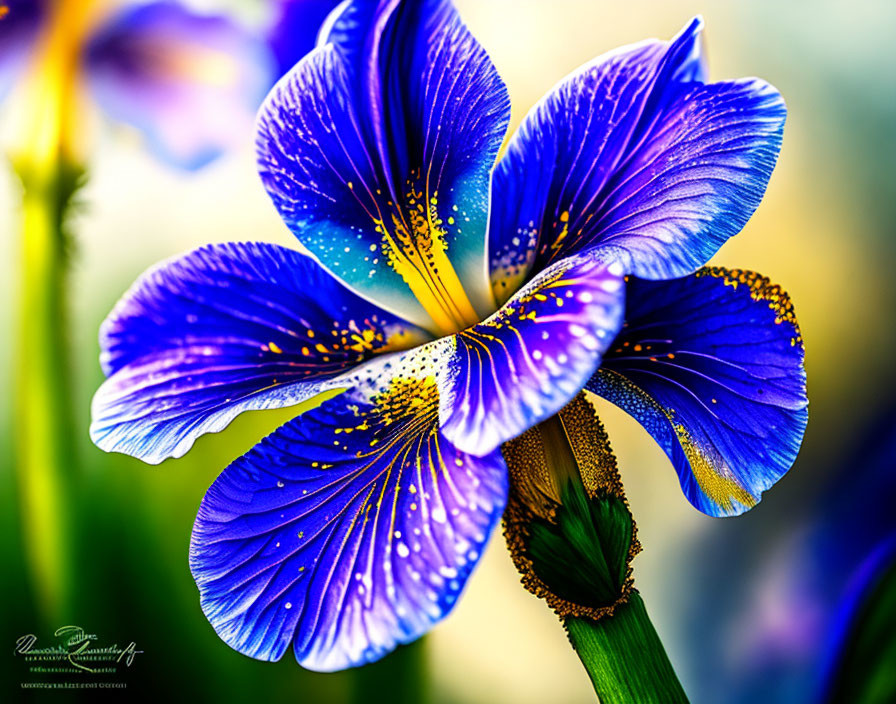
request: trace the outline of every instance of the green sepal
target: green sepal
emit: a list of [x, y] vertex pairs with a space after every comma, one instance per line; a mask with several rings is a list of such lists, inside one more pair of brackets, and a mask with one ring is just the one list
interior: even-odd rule
[[583, 663], [602, 704], [686, 704], [687, 699], [639, 594], [633, 588], [630, 562], [640, 550], [635, 523], [628, 507], [614, 455], [604, 429], [587, 398], [581, 393], [563, 411], [501, 447], [512, 479], [504, 520], [505, 536], [513, 561], [522, 576], [523, 586], [542, 599], [561, 617], [572, 646]]
[[569, 481], [561, 493], [561, 504], [556, 510], [553, 522], [536, 517], [532, 519], [526, 544], [527, 554], [537, 575], [557, 595], [571, 602], [589, 607], [601, 608], [613, 605], [623, 593], [629, 571], [629, 562], [633, 537], [633, 521], [625, 502], [615, 495], [603, 492], [593, 498], [588, 496], [581, 483]]

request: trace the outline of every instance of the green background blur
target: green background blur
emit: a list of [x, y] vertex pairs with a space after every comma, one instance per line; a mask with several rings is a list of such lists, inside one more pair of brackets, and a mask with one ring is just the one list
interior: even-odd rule
[[[760, 675], [749, 646], [766, 623], [751, 617], [759, 603], [787, 628], [788, 613], [775, 613], [774, 590], [768, 595], [769, 570], [783, 578], [797, 567], [786, 559], [764, 560], [826, 517], [812, 500], [820, 487], [849, 481], [858, 439], [892, 403], [894, 345], [896, 165], [896, 2], [711, 1], [457, 0], [462, 13], [508, 83], [513, 102], [513, 127], [544, 92], [578, 65], [614, 47], [649, 37], [671, 38], [693, 14], [704, 14], [710, 72], [714, 79], [759, 75], [777, 86], [790, 106], [783, 151], [764, 201], [744, 232], [726, 245], [713, 263], [758, 270], [784, 286], [793, 297], [807, 348], [811, 419], [802, 454], [792, 472], [750, 514], [724, 522], [701, 516], [686, 502], [666, 458], [634, 421], [602, 404], [644, 549], [635, 562], [635, 580], [686, 688], [697, 701], [711, 701], [732, 672]], [[202, 701], [327, 702], [359, 701], [506, 702], [592, 702], [590, 684], [552, 613], [522, 589], [498, 534], [456, 609], [425, 641], [361, 672], [321, 675], [301, 671], [289, 655], [274, 665], [239, 656], [218, 639], [201, 612], [186, 560], [190, 531], [201, 496], [222, 468], [291, 416], [288, 410], [244, 415], [222, 434], [203, 438], [185, 458], [154, 467], [96, 450], [87, 439], [90, 397], [101, 381], [96, 334], [104, 315], [140, 272], [157, 261], [209, 241], [260, 239], [290, 245], [292, 241], [256, 179], [249, 133], [243, 148], [193, 176], [168, 171], [143, 152], [134, 134], [100, 124], [87, 187], [81, 192], [71, 290], [80, 470], [70, 502], [75, 520], [68, 528], [75, 566], [68, 586], [77, 600], [67, 619], [98, 635], [103, 642], [135, 643], [144, 651], [127, 674], [130, 696], [140, 692]], [[26, 573], [11, 447], [11, 342], [16, 326], [19, 186], [7, 168], [0, 171], [0, 371], [0, 556], [0, 701], [16, 695], [25, 670], [12, 654], [15, 638], [31, 631], [46, 639], [58, 624], [42, 623]], [[769, 688], [766, 701], [812, 701], [811, 681], [821, 655], [817, 647], [787, 653], [782, 664], [805, 674], [788, 693]], [[681, 610], [696, 598], [709, 626], [735, 623], [728, 648], [708, 647], [720, 638], [688, 627]], [[695, 579], [694, 565], [708, 539], [723, 547], [730, 535], [730, 551], [708, 570], [720, 580]], [[745, 597], [733, 602], [722, 594], [726, 584], [739, 584]], [[4, 131], [1, 142], [7, 148], [16, 136]], [[72, 698], [70, 693], [50, 692], [46, 698]]]

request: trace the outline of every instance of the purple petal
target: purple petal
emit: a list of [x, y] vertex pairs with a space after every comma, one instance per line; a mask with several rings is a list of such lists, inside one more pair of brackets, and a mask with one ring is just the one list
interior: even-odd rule
[[97, 102], [112, 118], [132, 125], [143, 132], [151, 148], [163, 160], [181, 168], [196, 169], [206, 164], [228, 149], [249, 142], [253, 116], [272, 80], [273, 70], [272, 58], [263, 42], [223, 16], [199, 15], [174, 2], [153, 2], [127, 8], [112, 16], [90, 41], [85, 56], [88, 83]]
[[627, 287], [626, 326], [606, 353], [600, 370], [586, 387], [610, 400], [637, 418], [661, 445], [674, 464], [686, 497], [701, 511], [716, 516], [739, 514], [757, 503], [762, 493], [788, 471], [797, 456], [807, 421], [806, 381], [802, 340], [787, 293], [755, 273], [706, 268], [694, 276], [663, 282], [632, 280]]
[[696, 19], [672, 42], [651, 41], [618, 50], [595, 60], [559, 84], [524, 120], [495, 173], [489, 238], [493, 286], [500, 301], [531, 273], [564, 256], [594, 248], [623, 262], [628, 272], [646, 278], [668, 278], [688, 274], [707, 261], [727, 239], [741, 230], [761, 200], [779, 152], [785, 115], [784, 101], [770, 85], [756, 79], [705, 85], [699, 45], [702, 22]]
[[450, 365], [451, 383], [444, 386], [442, 432], [459, 448], [478, 455], [487, 452], [561, 410], [583, 387], [600, 363], [601, 357], [620, 328], [623, 314], [623, 281], [619, 264], [606, 265], [592, 260], [570, 258], [547, 269], [516, 294], [496, 313], [485, 321], [456, 335], [457, 345]]
[[313, 670], [330, 671], [370, 662], [425, 633], [451, 610], [503, 511], [507, 488], [506, 468], [498, 451], [480, 459], [454, 448], [438, 430], [438, 394], [433, 378], [407, 377], [380, 389], [373, 397], [349, 391], [281, 427], [222, 473], [203, 499], [193, 532], [189, 562], [200, 591], [202, 608], [222, 639], [241, 653], [263, 660], [278, 660], [292, 642], [299, 663]]
[[468, 326], [495, 310], [485, 273], [484, 249], [489, 173], [508, 121], [508, 93], [489, 60], [446, 0], [411, 2], [356, 3], [348, 6], [328, 34], [330, 42], [309, 55], [275, 88], [262, 108], [258, 138], [259, 170], [270, 195], [288, 226], [328, 269], [352, 287], [413, 322], [445, 335]]
[[101, 449], [126, 453], [152, 463], [183, 455], [201, 434], [219, 431], [244, 410], [292, 406], [329, 388], [340, 387], [340, 376], [378, 352], [410, 347], [427, 339], [425, 335], [346, 290], [308, 257], [287, 249], [267, 244], [230, 244], [204, 247], [151, 269], [134, 284], [103, 324], [100, 334], [101, 361], [108, 378], [94, 397], [91, 436]]

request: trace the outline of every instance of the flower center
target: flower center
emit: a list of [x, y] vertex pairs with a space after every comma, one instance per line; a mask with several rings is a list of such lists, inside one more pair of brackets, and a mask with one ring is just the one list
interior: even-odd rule
[[[476, 324], [481, 318], [474, 308], [447, 254], [446, 225], [438, 213], [438, 191], [426, 198], [425, 189], [408, 180], [404, 208], [394, 208], [391, 213], [391, 222], [376, 221], [376, 231], [382, 235], [381, 249], [391, 268], [401, 276], [432, 320], [436, 331], [442, 335], [452, 334]], [[449, 217], [447, 225], [454, 226], [453, 218]]]

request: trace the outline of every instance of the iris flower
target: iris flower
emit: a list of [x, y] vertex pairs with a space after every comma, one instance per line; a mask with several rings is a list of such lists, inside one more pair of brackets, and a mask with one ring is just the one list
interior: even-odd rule
[[[272, 82], [274, 66], [266, 43], [223, 16], [200, 15], [173, 1], [126, 4], [95, 1], [71, 4], [74, 14], [57, 20], [66, 22], [65, 31], [84, 34], [74, 39], [80, 48], [75, 58], [80, 77], [99, 107], [111, 118], [138, 128], [155, 154], [169, 164], [194, 170], [210, 162], [239, 139], [241, 120], [248, 128], [254, 113]], [[65, 12], [66, 3], [49, 0], [1, 0], [0, 5], [0, 97], [7, 93], [18, 79], [23, 78], [34, 52], [60, 50], [61, 43], [47, 31], [57, 12]]]
[[786, 110], [779, 93], [759, 79], [707, 83], [700, 51], [701, 20], [695, 20], [671, 41], [648, 41], [605, 54], [565, 79], [530, 112], [495, 166], [509, 118], [509, 95], [496, 70], [448, 0], [351, 0], [329, 16], [315, 49], [275, 86], [259, 112], [256, 147], [261, 178], [279, 213], [309, 254], [268, 243], [209, 245], [158, 265], [140, 278], [104, 322], [100, 335], [106, 381], [94, 397], [92, 435], [98, 446], [156, 463], [185, 453], [200, 434], [219, 431], [244, 410], [292, 406], [329, 391], [343, 391], [283, 425], [224, 470], [201, 502], [189, 552], [205, 615], [228, 645], [253, 658], [277, 661], [291, 644], [301, 665], [325, 672], [368, 662], [421, 635], [451, 610], [503, 512], [509, 484], [500, 445], [560, 410], [586, 386], [638, 417], [671, 456], [687, 498], [710, 515], [730, 515], [746, 510], [793, 464], [806, 421], [802, 341], [786, 294], [755, 273], [699, 268], [742, 227], [760, 202], [779, 150]]

